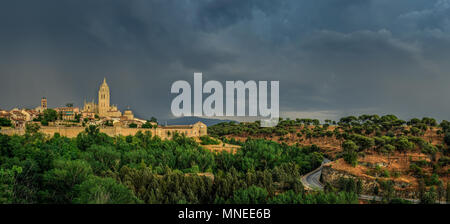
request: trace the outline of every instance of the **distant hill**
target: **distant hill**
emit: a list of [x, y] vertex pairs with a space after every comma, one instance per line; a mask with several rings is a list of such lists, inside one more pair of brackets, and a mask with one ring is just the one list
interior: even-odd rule
[[161, 125], [166, 125], [166, 121], [167, 123], [167, 125], [188, 125], [193, 124], [199, 121], [207, 125], [207, 126], [211, 126], [220, 123], [225, 122], [229, 122], [233, 121], [234, 122], [239, 123], [239, 122], [232, 120], [211, 119], [210, 118], [190, 117], [182, 117], [173, 119], [166, 120], [162, 120], [157, 122]]

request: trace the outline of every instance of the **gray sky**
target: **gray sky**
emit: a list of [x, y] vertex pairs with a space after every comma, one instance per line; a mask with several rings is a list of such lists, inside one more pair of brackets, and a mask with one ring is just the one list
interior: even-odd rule
[[96, 98], [98, 87], [105, 76], [111, 89], [111, 101], [122, 109], [130, 106], [137, 115], [146, 118], [153, 116], [163, 119], [170, 117], [170, 102], [176, 96], [169, 93], [171, 85], [176, 80], [186, 80], [193, 83], [193, 72], [203, 72], [203, 80], [280, 80], [280, 111], [282, 116], [319, 118], [323, 119], [364, 113], [395, 114], [404, 119], [426, 116], [450, 120], [450, 104], [448, 100], [450, 93], [450, 0], [323, 0], [319, 1], [301, 0], [272, 1], [266, 0], [190, 0], [76, 1], [53, 0], [33, 1], [12, 0], [0, 2], [0, 108], [9, 109], [16, 107], [37, 107], [42, 96], [46, 96], [52, 108], [70, 102], [80, 107], [85, 99]]

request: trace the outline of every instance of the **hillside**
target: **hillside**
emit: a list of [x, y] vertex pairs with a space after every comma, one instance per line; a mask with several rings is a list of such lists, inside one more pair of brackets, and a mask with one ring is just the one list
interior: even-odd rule
[[449, 124], [446, 120], [438, 124], [433, 118], [414, 119], [403, 121], [392, 115], [383, 116], [371, 115], [365, 115], [358, 117], [343, 117], [339, 122], [327, 121], [323, 124], [311, 119], [281, 120], [278, 126], [273, 128], [260, 128], [258, 122], [237, 124], [227, 123], [218, 124], [209, 128], [209, 134], [230, 142], [239, 141], [245, 141], [249, 139], [266, 139], [285, 144], [302, 146], [317, 145], [326, 156], [334, 161], [326, 166], [337, 176], [330, 179], [331, 184], [336, 186], [338, 177], [350, 177], [362, 180], [369, 183], [364, 190], [368, 193], [379, 192], [388, 185], [394, 196], [402, 196], [410, 198], [419, 198], [421, 193], [427, 190], [436, 192], [443, 189], [449, 182], [450, 161], [449, 152]]

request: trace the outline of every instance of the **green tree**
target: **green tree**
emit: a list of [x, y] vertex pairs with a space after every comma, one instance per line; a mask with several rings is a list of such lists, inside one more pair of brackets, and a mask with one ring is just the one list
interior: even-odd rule
[[22, 167], [13, 166], [11, 169], [6, 169], [0, 168], [0, 204], [9, 204], [14, 202], [14, 188], [17, 183], [16, 184], [16, 179], [18, 174], [22, 173]]
[[26, 126], [26, 130], [25, 128], [26, 133], [31, 135], [35, 134], [39, 132], [40, 126], [37, 124], [31, 123], [27, 123]]
[[0, 127], [8, 127], [12, 126], [11, 120], [4, 118], [0, 118]]
[[249, 187], [250, 188], [237, 190], [233, 195], [232, 199], [226, 202], [233, 204], [262, 204], [266, 203], [268, 193], [266, 189], [255, 186], [251, 186]]
[[436, 203], [437, 196], [436, 189], [432, 186], [429, 191], [424, 193], [420, 199], [420, 204], [432, 204]]
[[448, 146], [450, 146], [450, 132], [448, 132], [445, 134], [444, 141]]
[[103, 146], [94, 144], [90, 147], [89, 147], [85, 153], [86, 159], [89, 163], [93, 169], [96, 174], [101, 174], [102, 171], [105, 172], [109, 170], [114, 171], [115, 171], [119, 168], [121, 155], [119, 151], [115, 150], [113, 147], [109, 146]]
[[43, 199], [48, 202], [55, 203], [70, 203], [77, 194], [75, 191], [74, 187], [79, 184], [86, 180], [93, 174], [90, 165], [86, 161], [80, 160], [56, 160], [54, 163], [54, 168], [48, 171], [43, 174], [43, 183], [44, 187], [42, 190], [41, 195], [43, 195]]
[[346, 140], [342, 145], [342, 147], [344, 151], [343, 157], [345, 161], [353, 166], [356, 166], [358, 161], [358, 156], [356, 151], [358, 148], [358, 147], [353, 141], [349, 140]]
[[446, 191], [446, 202], [449, 203], [450, 203], [450, 182], [447, 182]]
[[404, 151], [406, 151], [410, 150], [414, 148], [414, 143], [408, 141], [408, 139], [404, 137], [400, 137], [396, 142], [395, 145], [398, 150], [406, 152]]
[[142, 128], [149, 129], [153, 128], [153, 126], [151, 122], [149, 121], [146, 122], [146, 123], [142, 125]]
[[43, 115], [44, 113], [43, 120], [44, 120], [48, 122], [53, 122], [57, 120], [58, 118], [58, 114], [55, 110], [51, 109], [46, 109], [45, 111], [44, 109]]
[[76, 188], [78, 195], [77, 197], [73, 199], [73, 203], [90, 204], [132, 204], [141, 202], [128, 188], [111, 178], [104, 178], [93, 176], [82, 183], [78, 186]]

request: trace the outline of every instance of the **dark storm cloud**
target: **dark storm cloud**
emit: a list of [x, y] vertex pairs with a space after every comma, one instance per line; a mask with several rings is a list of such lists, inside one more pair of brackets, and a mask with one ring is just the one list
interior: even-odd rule
[[276, 11], [282, 3], [282, 1], [262, 0], [248, 0], [244, 1], [240, 0], [219, 0], [215, 1], [208, 1], [203, 4], [199, 7], [198, 13], [198, 20], [199, 24], [203, 29], [208, 30], [215, 30], [223, 28], [237, 23], [243, 20], [249, 20], [254, 18], [253, 15], [254, 11], [260, 11], [269, 14]]
[[320, 1], [298, 0], [277, 1], [261, 0], [231, 0], [89, 1], [18, 1], [0, 2], [0, 108], [22, 106], [33, 107], [37, 105], [41, 96], [47, 96], [50, 106], [59, 106], [71, 101], [80, 106], [84, 99], [96, 98], [97, 87], [106, 76], [112, 91], [112, 102], [122, 108], [129, 106], [141, 117], [157, 116], [164, 119], [170, 116], [170, 102], [173, 97], [169, 92], [172, 82], [181, 79], [192, 82], [193, 72], [203, 72], [205, 80], [280, 80], [281, 113], [286, 116], [335, 117], [349, 114], [368, 113], [395, 113], [406, 119], [415, 116], [433, 116], [439, 119], [450, 119], [450, 104], [444, 102], [450, 91], [447, 86], [450, 81], [448, 59], [450, 55], [450, 1], [412, 0], [334, 0]]

